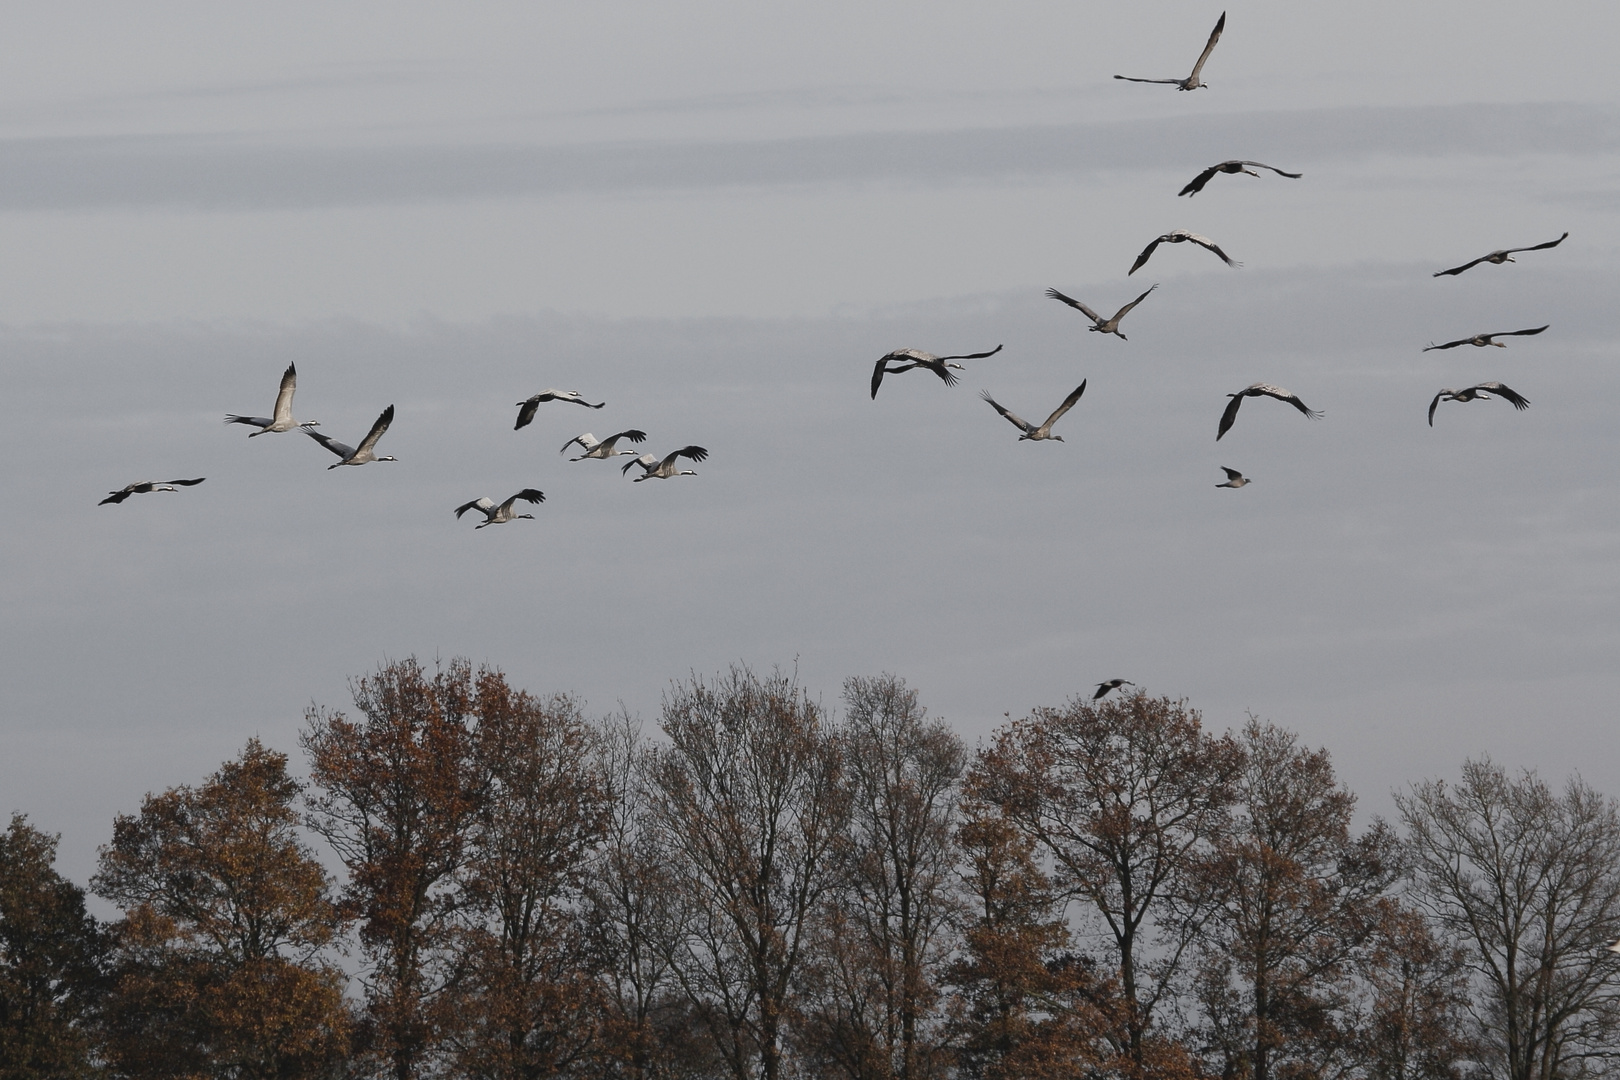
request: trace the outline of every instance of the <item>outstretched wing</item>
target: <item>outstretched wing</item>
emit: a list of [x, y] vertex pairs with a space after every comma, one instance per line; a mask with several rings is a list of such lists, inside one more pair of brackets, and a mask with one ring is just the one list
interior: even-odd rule
[[1067, 397], [1059, 407], [1052, 412], [1043, 426], [1050, 429], [1052, 425], [1074, 406], [1083, 394], [1086, 388], [1086, 379]]
[[1206, 237], [1188, 232], [1184, 234], [1186, 239], [1214, 253], [1229, 267], [1235, 267], [1240, 265], [1225, 254], [1218, 245]]
[[1153, 241], [1142, 251], [1133, 264], [1128, 272], [1128, 276], [1135, 273], [1140, 267], [1146, 263], [1156, 249], [1158, 245], [1166, 239], [1166, 236], [1160, 236]]
[[1471, 261], [1456, 267], [1436, 272], [1431, 276], [1452, 276], [1460, 274], [1478, 264], [1485, 261], [1490, 255], [1486, 255], [1475, 259]]
[[1223, 412], [1218, 425], [1217, 442], [1221, 439], [1232, 427], [1242, 402], [1246, 395], [1241, 393], [1230, 395], [1230, 400]]
[[705, 448], [694, 445], [688, 445], [669, 454], [659, 463], [660, 467], [672, 466], [679, 457], [686, 457], [695, 462], [701, 462], [707, 458], [708, 452]]
[[1433, 424], [1433, 420], [1438, 403], [1446, 396], [1455, 393], [1450, 389], [1442, 389], [1432, 400], [1428, 410], [1428, 425], [1432, 428]]
[[657, 467], [660, 463], [658, 458], [651, 454], [644, 454], [627, 462], [621, 469], [621, 474], [627, 473], [632, 466], [641, 465], [646, 471]]
[[1499, 332], [1487, 335], [1487, 337], [1512, 336], [1533, 336], [1541, 333], [1549, 328], [1551, 324], [1547, 324], [1540, 327], [1508, 332]]
[[1264, 163], [1246, 160], [1241, 162], [1241, 164], [1260, 168], [1264, 168], [1284, 177], [1297, 179], [1302, 177], [1303, 173], [1292, 173]]
[[388, 429], [394, 417], [395, 407], [391, 403], [380, 415], [361, 443], [358, 452], [371, 451], [379, 439]]
[[1207, 168], [1190, 181], [1182, 190], [1178, 192], [1178, 196], [1191, 196], [1201, 191], [1211, 178], [1219, 172], [1224, 163]]
[[207, 478], [197, 478], [193, 479], [180, 479], [165, 481], [167, 484], [179, 486], [194, 486], [203, 482]]
[[302, 428], [303, 432], [340, 458], [345, 460], [353, 456], [356, 451], [351, 447], [312, 429]]
[[1119, 80], [1134, 81], [1144, 83], [1167, 84], [1179, 85], [1184, 81], [1176, 78], [1162, 79], [1153, 79], [1130, 77], [1115, 74], [1114, 78]]
[[1220, 466], [1227, 477], [1228, 481], [1234, 481], [1240, 479], [1243, 475], [1237, 470], [1222, 466]]
[[1439, 345], [1431, 344], [1425, 347], [1422, 351], [1445, 350], [1471, 343], [1472, 339], [1460, 339], [1452, 341]]
[[1310, 419], [1321, 419], [1322, 413], [1311, 410], [1300, 400], [1298, 396], [1283, 388], [1270, 384], [1257, 384], [1254, 388], [1260, 393], [1291, 404]]
[[1111, 321], [1117, 322], [1121, 319], [1158, 287], [1157, 282], [1146, 291], [1116, 312]]
[[543, 503], [545, 497], [543, 492], [533, 488], [523, 490], [507, 499], [500, 508], [503, 512], [510, 511], [514, 503], [520, 500], [535, 504]]
[[600, 444], [596, 440], [593, 433], [587, 432], [568, 440], [558, 453], [566, 452], [569, 446], [578, 443], [587, 453]]
[[1054, 288], [1049, 287], [1044, 294], [1049, 298], [1061, 301], [1069, 306], [1078, 310], [1098, 324], [1104, 321], [1099, 315], [1083, 303], [1060, 292]]
[[1562, 241], [1568, 237], [1569, 233], [1566, 230], [1558, 239], [1540, 244], [1528, 247], [1513, 249], [1508, 249], [1508, 253], [1515, 253], [1523, 251], [1530, 251], [1547, 249], [1558, 246]]
[[1187, 81], [1195, 84], [1199, 79], [1201, 70], [1219, 39], [1224, 29], [1226, 14], [1224, 11], [1215, 26]]
[[291, 422], [291, 405], [296, 387], [296, 377], [295, 364], [290, 363], [283, 375], [279, 385], [278, 395], [273, 410], [274, 417], [277, 422]]
[[224, 421], [227, 425], [233, 423], [250, 425], [265, 428], [270, 426], [275, 422], [270, 418], [246, 416], [227, 414]]
[[612, 448], [618, 440], [623, 439], [638, 444], [646, 440], [646, 433], [636, 429], [628, 429], [628, 430], [617, 433], [602, 441], [600, 445]]
[[1499, 382], [1489, 382], [1476, 385], [1475, 389], [1487, 392], [1511, 402], [1517, 410], [1523, 410], [1529, 407], [1530, 402], [1519, 394]]
[[477, 509], [489, 516], [490, 511], [494, 510], [495, 504], [487, 497], [481, 497], [466, 503], [455, 509], [455, 517], [459, 520], [466, 511], [473, 509]]
[[520, 410], [513, 430], [518, 430], [530, 424], [536, 415], [542, 396], [537, 394], [518, 404]]
[[978, 359], [987, 358], [995, 355], [1001, 351], [1003, 346], [999, 344], [990, 351], [971, 354], [964, 354], [940, 357], [938, 359], [943, 360]]
[[986, 391], [981, 390], [981, 397], [990, 404], [997, 412], [1026, 433], [1034, 431], [1034, 426], [1002, 406]]
[[110, 492], [108, 496], [100, 501], [97, 505], [118, 504], [143, 487], [150, 488], [151, 482], [132, 484], [118, 491]]

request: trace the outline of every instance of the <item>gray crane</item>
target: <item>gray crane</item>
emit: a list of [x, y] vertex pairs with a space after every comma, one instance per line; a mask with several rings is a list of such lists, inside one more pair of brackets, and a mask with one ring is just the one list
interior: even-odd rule
[[1208, 86], [1200, 78], [1201, 70], [1223, 32], [1227, 14], [1223, 11], [1190, 75], [1184, 79], [1171, 78], [1163, 79], [1151, 79], [1114, 75], [1115, 79], [1148, 83], [1176, 85], [1179, 91], [1189, 91]]
[[1479, 334], [1437, 345], [1431, 343], [1421, 351], [1445, 350], [1464, 345], [1506, 347], [1506, 343], [1493, 340], [1494, 338], [1508, 336], [1530, 336], [1539, 334], [1548, 329], [1551, 324], [1547, 324], [1540, 327], [1508, 332], [1499, 332]]
[[1303, 173], [1292, 173], [1257, 161], [1241, 160], [1229, 160], [1205, 169], [1178, 192], [1178, 196], [1192, 196], [1203, 190], [1208, 181], [1220, 173], [1235, 174], [1242, 173], [1258, 178], [1259, 174], [1251, 170], [1248, 166], [1270, 170], [1283, 177], [1297, 179], [1302, 177]]
[[1570, 234], [1566, 231], [1556, 240], [1527, 247], [1512, 249], [1500, 249], [1456, 267], [1436, 272], [1431, 276], [1454, 276], [1482, 263], [1501, 264], [1507, 262], [1515, 262], [1511, 255], [1521, 252], [1540, 250], [1556, 247]]
[[1264, 383], [1256, 383], [1239, 392], [1227, 395], [1231, 400], [1223, 412], [1218, 426], [1217, 441], [1232, 427], [1244, 397], [1268, 396], [1289, 403], [1310, 419], [1322, 418], [1321, 412], [1311, 410], [1293, 393], [1275, 385]]
[[533, 519], [533, 514], [514, 514], [514, 504], [520, 500], [533, 504], [540, 504], [546, 499], [542, 491], [530, 488], [513, 495], [498, 505], [487, 497], [482, 497], [464, 504], [453, 511], [458, 521], [467, 510], [477, 510], [485, 515], [485, 520], [475, 527], [475, 531], [489, 525], [501, 524], [520, 519]]
[[97, 505], [119, 504], [133, 494], [146, 493], [157, 491], [175, 492], [180, 486], [188, 487], [202, 483], [207, 478], [196, 478], [194, 479], [180, 479], [163, 482], [142, 482], [130, 484], [120, 490], [112, 492]]
[[1176, 243], [1191, 242], [1214, 253], [1229, 267], [1236, 268], [1242, 266], [1230, 258], [1209, 238], [1184, 230], [1178, 229], [1160, 236], [1150, 243], [1138, 256], [1128, 272], [1128, 276], [1134, 273], [1145, 264], [1161, 243]]
[[520, 410], [514, 428], [518, 430], [528, 425], [534, 418], [541, 403], [552, 401], [566, 401], [594, 409], [599, 409], [605, 406], [605, 402], [597, 404], [588, 403], [577, 391], [561, 391], [548, 388], [517, 404]]
[[930, 370], [943, 380], [947, 386], [954, 386], [958, 380], [950, 369], [965, 370], [962, 365], [950, 362], [955, 360], [987, 358], [1000, 352], [1003, 346], [998, 344], [995, 348], [986, 352], [948, 356], [939, 356], [921, 350], [906, 348], [895, 350], [881, 357], [876, 363], [871, 382], [871, 398], [875, 398], [884, 376], [922, 368]]
[[639, 482], [650, 479], [665, 479], [683, 475], [696, 475], [694, 470], [680, 470], [676, 468], [677, 459], [684, 456], [695, 462], [702, 462], [708, 457], [708, 451], [701, 446], [689, 445], [673, 452], [661, 459], [651, 454], [645, 454], [622, 466], [621, 473], [626, 474], [632, 466], [641, 466], [644, 471], [643, 475], [636, 477], [633, 482]]
[[1051, 434], [1051, 429], [1055, 422], [1074, 406], [1086, 390], [1086, 381], [1084, 381], [1051, 413], [1044, 423], [1038, 427], [1024, 420], [1001, 405], [986, 391], [981, 391], [981, 397], [993, 407], [998, 413], [1025, 433], [1018, 437], [1020, 441], [1036, 441], [1047, 440], [1064, 441], [1063, 437]]
[[604, 440], [597, 441], [592, 433], [588, 432], [575, 437], [564, 444], [559, 453], [565, 452], [569, 446], [577, 443], [585, 451], [581, 456], [568, 459], [572, 462], [588, 459], [604, 460], [615, 456], [636, 454], [634, 450], [616, 450], [616, 443], [621, 439], [638, 444], [646, 439], [646, 433], [636, 429], [629, 429], [613, 435]]
[[379, 439], [388, 429], [394, 417], [394, 405], [390, 404], [380, 415], [356, 449], [315, 431], [305, 428], [305, 433], [341, 459], [337, 463], [329, 466], [328, 470], [347, 465], [356, 466], [379, 461], [397, 461], [393, 456], [379, 456], [375, 454], [375, 447]]
[[257, 426], [260, 430], [248, 433], [250, 438], [267, 433], [279, 433], [301, 428], [307, 429], [319, 426], [319, 421], [298, 422], [292, 417], [291, 406], [296, 387], [296, 365], [290, 362], [281, 379], [272, 418], [227, 414], [224, 422]]
[[1122, 318], [1157, 288], [1157, 284], [1117, 311], [1111, 318], [1105, 319], [1084, 304], [1052, 288], [1046, 289], [1046, 297], [1058, 300], [1078, 310], [1092, 320], [1094, 325], [1088, 328], [1090, 331], [1115, 334], [1125, 340], [1129, 339], [1117, 329]]
[[1487, 401], [1491, 395], [1511, 402], [1517, 410], [1526, 410], [1530, 404], [1529, 400], [1501, 383], [1495, 381], [1478, 384], [1461, 390], [1443, 389], [1434, 397], [1428, 410], [1428, 423], [1432, 428], [1436, 408], [1442, 400], [1465, 402], [1481, 399], [1482, 394]]

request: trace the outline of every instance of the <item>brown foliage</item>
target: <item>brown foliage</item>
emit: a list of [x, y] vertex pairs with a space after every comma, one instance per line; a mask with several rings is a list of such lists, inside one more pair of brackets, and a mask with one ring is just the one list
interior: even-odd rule
[[340, 916], [328, 898], [330, 880], [298, 836], [298, 783], [286, 775], [286, 757], [251, 740], [242, 754], [197, 788], [181, 787], [144, 799], [140, 815], [116, 819], [113, 842], [102, 850], [95, 891], [123, 906], [127, 918], [116, 927], [118, 947], [112, 992], [105, 1011], [105, 1051], [117, 1074], [131, 1076], [217, 1076], [283, 1078], [324, 1075], [346, 1052], [348, 1024], [340, 972], [319, 958], [341, 928]]
[[342, 896], [346, 911], [360, 920], [360, 941], [369, 963], [365, 976], [369, 1044], [397, 1080], [410, 1080], [442, 1045], [446, 1018], [443, 992], [452, 973], [449, 964], [459, 898], [453, 877], [463, 867], [480, 802], [480, 780], [474, 765], [474, 722], [479, 704], [470, 663], [457, 659], [429, 676], [413, 658], [386, 665], [354, 685], [353, 698], [362, 720], [312, 708], [302, 738], [318, 793], [308, 800], [308, 824], [331, 844], [350, 874]]
[[53, 869], [57, 839], [33, 828], [19, 813], [0, 837], [0, 1080], [22, 1080], [35, 1077], [70, 1078], [91, 1075], [90, 1041], [84, 1024], [98, 991], [103, 937], [94, 919], [85, 912], [83, 892]]
[[1156, 1051], [1150, 1032], [1158, 1006], [1173, 994], [1185, 954], [1209, 916], [1212, 904], [1203, 869], [1213, 843], [1225, 829], [1242, 754], [1230, 736], [1213, 738], [1202, 733], [1198, 712], [1165, 698], [1151, 698], [1142, 692], [1101, 702], [1075, 699], [1064, 710], [1044, 709], [1001, 730], [991, 746], [981, 753], [967, 787], [973, 799], [997, 810], [1050, 860], [1057, 894], [1075, 900], [1102, 921], [1125, 1012], [1123, 1053], [1135, 1071], [1146, 1072]]

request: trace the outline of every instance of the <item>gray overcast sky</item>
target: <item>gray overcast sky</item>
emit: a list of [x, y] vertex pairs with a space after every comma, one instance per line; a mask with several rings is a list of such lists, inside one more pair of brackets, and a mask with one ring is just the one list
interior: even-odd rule
[[[1256, 712], [1328, 747], [1369, 811], [1387, 810], [1389, 789], [1483, 753], [1620, 792], [1619, 271], [1620, 90], [1611, 54], [1620, 20], [1609, 3], [1229, 3], [1228, 28], [1194, 94], [1109, 77], [1186, 75], [1221, 7], [1214, 3], [563, 3], [118, 4], [10, 3], [0, 41], [0, 340], [7, 380], [0, 469], [0, 803], [63, 835], [64, 869], [83, 880], [112, 823], [147, 791], [198, 780], [254, 734], [292, 752], [306, 705], [347, 706], [347, 680], [392, 657], [466, 656], [500, 665], [520, 685], [654, 717], [668, 680], [738, 662], [791, 666], [831, 703], [847, 674], [895, 671], [970, 737], [1115, 674], [1192, 702], [1218, 728]], [[391, 401], [399, 415], [381, 448], [401, 461], [327, 472], [324, 451], [294, 433], [248, 441], [223, 413], [267, 413], [286, 362], [299, 364], [298, 414], [351, 443]], [[658, 454], [693, 441], [712, 450], [694, 478], [633, 485], [605, 462], [563, 463], [564, 438], [641, 426]], [[974, 351], [1000, 344], [951, 390], [925, 374], [898, 376], [869, 401], [871, 362], [891, 348]], [[1038, 419], [1084, 378], [1089, 388], [1052, 443], [1022, 445], [975, 391]], [[548, 493], [534, 520], [476, 532], [452, 507], [531, 485]], [[1278, 402], [1250, 401], [1219, 447], [1212, 437], [1226, 394], [1261, 379], [1286, 385], [1327, 417], [1312, 424]], [[1163, 285], [1106, 341], [1040, 293], [1051, 285], [1110, 311], [1156, 281]], [[1233, 272], [1196, 248], [1165, 247], [1133, 278], [1124, 272], [1147, 240], [1177, 226], [1209, 234], [1246, 266]], [[1191, 201], [1173, 195], [1200, 168], [1234, 156], [1305, 172], [1304, 180], [1220, 176]], [[1437, 389], [1503, 380], [1534, 402], [1523, 414], [1496, 400], [1423, 412]], [[608, 400], [600, 413], [556, 404], [513, 433], [514, 402], [548, 385]], [[1437, 281], [1433, 270], [1569, 230], [1563, 247]], [[1548, 323], [1552, 330], [1498, 349], [1420, 353], [1426, 342]], [[201, 487], [100, 508], [101, 494], [134, 480], [204, 475]], [[1223, 464], [1255, 478], [1244, 491], [1215, 490]]]

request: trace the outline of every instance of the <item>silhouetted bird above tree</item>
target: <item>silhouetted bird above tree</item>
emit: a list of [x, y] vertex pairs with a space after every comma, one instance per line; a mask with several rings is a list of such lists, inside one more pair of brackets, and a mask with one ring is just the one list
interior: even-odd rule
[[1487, 382], [1460, 390], [1443, 389], [1434, 397], [1428, 410], [1428, 423], [1432, 428], [1436, 408], [1442, 400], [1465, 402], [1480, 399], [1483, 394], [1499, 397], [1512, 403], [1517, 410], [1526, 410], [1531, 402], [1526, 399], [1500, 382]]
[[603, 408], [605, 403], [593, 404], [586, 402], [576, 391], [560, 391], [553, 389], [547, 389], [517, 404], [520, 410], [513, 430], [521, 429], [526, 426], [533, 420], [540, 404], [554, 400], [569, 402], [595, 409]]
[[1421, 351], [1443, 350], [1465, 345], [1506, 347], [1505, 343], [1493, 340], [1494, 338], [1506, 336], [1529, 336], [1539, 334], [1549, 328], [1549, 324], [1540, 327], [1509, 332], [1499, 332], [1479, 334], [1437, 345], [1431, 343]]
[[1043, 424], [1038, 427], [1024, 420], [997, 403], [988, 391], [981, 391], [981, 397], [1006, 419], [1024, 432], [1018, 439], [1033, 441], [1047, 440], [1064, 441], [1062, 436], [1052, 435], [1050, 430], [1054, 423], [1070, 410], [1083, 394], [1087, 385], [1084, 379], [1081, 384], [1070, 394], [1058, 408], [1053, 411]]
[[874, 400], [885, 374], [890, 375], [921, 368], [932, 371], [949, 386], [954, 386], [958, 380], [950, 369], [965, 370], [962, 365], [950, 362], [955, 360], [987, 358], [1000, 352], [1004, 346], [998, 344], [995, 348], [986, 352], [948, 356], [940, 356], [916, 349], [904, 348], [893, 351], [880, 358], [875, 366], [871, 382], [871, 396]]
[[1324, 414], [1309, 409], [1296, 395], [1289, 391], [1271, 384], [1255, 383], [1242, 391], [1228, 395], [1231, 399], [1222, 414], [1218, 427], [1217, 442], [1232, 426], [1244, 397], [1268, 396], [1291, 404], [1310, 419], [1319, 419]]
[[1471, 268], [1482, 263], [1499, 264], [1516, 261], [1511, 256], [1518, 252], [1541, 250], [1558, 246], [1570, 234], [1566, 231], [1558, 239], [1533, 246], [1510, 249], [1500, 249], [1456, 267], [1434, 273], [1434, 276], [1458, 275]]
[[1206, 237], [1179, 229], [1162, 235], [1149, 244], [1139, 255], [1128, 272], [1128, 276], [1134, 273], [1146, 263], [1161, 243], [1176, 243], [1191, 242], [1208, 250], [1215, 254], [1227, 265], [1234, 268], [1241, 265], [1230, 258], [1212, 241]]
[[477, 510], [484, 514], [486, 519], [474, 528], [480, 529], [489, 525], [500, 524], [519, 519], [534, 519], [532, 514], [517, 514], [513, 512], [515, 503], [520, 500], [533, 504], [539, 504], [546, 499], [542, 491], [530, 488], [519, 492], [498, 505], [485, 496], [457, 507], [454, 513], [458, 521], [467, 510]]
[[180, 479], [163, 482], [141, 482], [128, 485], [120, 490], [109, 493], [98, 505], [115, 504], [121, 503], [131, 495], [159, 491], [175, 492], [181, 486], [188, 487], [202, 483], [207, 478], [196, 478], [194, 479]]
[[1303, 173], [1291, 173], [1256, 161], [1238, 160], [1230, 160], [1210, 167], [1201, 172], [1179, 192], [1178, 196], [1192, 196], [1203, 190], [1208, 181], [1219, 173], [1237, 174], [1241, 173], [1256, 177], [1260, 175], [1246, 166], [1252, 166], [1272, 171], [1283, 177], [1298, 179], [1302, 177]]
[[1127, 685], [1134, 686], [1135, 684], [1124, 679], [1116, 678], [1098, 684], [1093, 700], [1099, 700], [1112, 691]]
[[1157, 79], [1140, 78], [1115, 75], [1115, 79], [1148, 83], [1177, 85], [1178, 90], [1187, 91], [1208, 86], [1200, 78], [1202, 68], [1212, 52], [1224, 29], [1226, 14], [1223, 11], [1190, 75], [1184, 79], [1173, 78]]
[[1088, 328], [1090, 331], [1115, 334], [1123, 339], [1128, 340], [1124, 334], [1119, 331], [1118, 326], [1122, 318], [1159, 286], [1156, 284], [1135, 299], [1117, 311], [1111, 318], [1105, 319], [1079, 301], [1065, 295], [1054, 288], [1047, 288], [1046, 297], [1058, 300], [1078, 310], [1092, 320], [1094, 325]]

